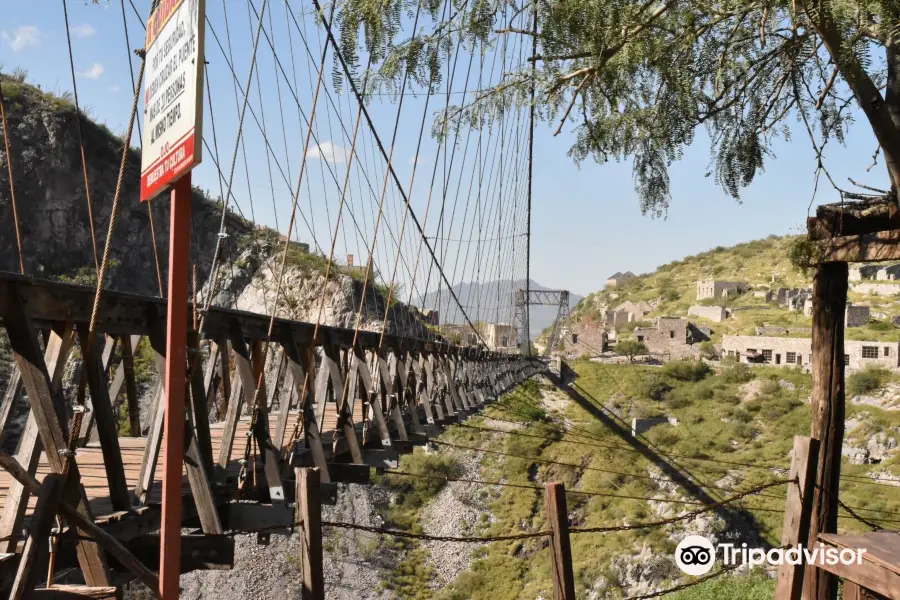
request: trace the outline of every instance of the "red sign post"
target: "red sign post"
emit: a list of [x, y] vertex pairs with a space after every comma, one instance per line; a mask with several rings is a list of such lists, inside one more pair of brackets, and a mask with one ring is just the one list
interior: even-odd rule
[[191, 171], [201, 160], [202, 118], [204, 55], [203, 49], [205, 0], [161, 0], [149, 18], [145, 43], [147, 76], [144, 97], [144, 132], [141, 177], [141, 201], [149, 201], [167, 188], [171, 189], [165, 389], [165, 410], [160, 563], [160, 597], [164, 600], [178, 600], [181, 565], [181, 525], [184, 446], [189, 267], [190, 263]]

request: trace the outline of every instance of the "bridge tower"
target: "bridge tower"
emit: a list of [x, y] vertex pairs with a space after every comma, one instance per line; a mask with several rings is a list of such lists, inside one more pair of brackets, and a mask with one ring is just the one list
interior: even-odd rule
[[530, 333], [527, 329], [529, 321], [529, 309], [531, 305], [557, 306], [557, 313], [548, 340], [547, 346], [543, 354], [549, 356], [559, 339], [561, 332], [562, 324], [569, 319], [569, 300], [570, 294], [568, 290], [551, 290], [517, 289], [516, 294], [516, 310], [514, 322], [517, 332], [518, 342], [522, 355], [530, 355]]

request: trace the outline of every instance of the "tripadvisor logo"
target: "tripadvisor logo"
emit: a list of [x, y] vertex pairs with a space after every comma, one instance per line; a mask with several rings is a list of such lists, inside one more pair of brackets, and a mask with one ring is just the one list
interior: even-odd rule
[[811, 549], [798, 546], [787, 548], [774, 548], [767, 550], [759, 548], [749, 548], [745, 542], [739, 546], [729, 543], [715, 546], [707, 538], [697, 535], [690, 535], [683, 539], [675, 549], [675, 563], [681, 571], [688, 575], [699, 576], [708, 573], [714, 565], [717, 554], [721, 553], [721, 558], [724, 566], [732, 566], [745, 563], [751, 568], [765, 564], [778, 566], [783, 564], [798, 565], [802, 564], [825, 565], [833, 566], [839, 563], [845, 565], [862, 564], [862, 558], [867, 550], [818, 546]]

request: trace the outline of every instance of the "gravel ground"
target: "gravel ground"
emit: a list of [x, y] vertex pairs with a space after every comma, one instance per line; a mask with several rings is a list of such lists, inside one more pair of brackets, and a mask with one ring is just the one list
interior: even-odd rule
[[[429, 535], [462, 537], [475, 534], [476, 525], [484, 514], [490, 515], [487, 511], [490, 487], [479, 484], [459, 482], [450, 482], [444, 488], [422, 512], [421, 517], [424, 532]], [[422, 546], [428, 551], [427, 560], [438, 576], [431, 584], [434, 589], [453, 581], [461, 573], [469, 569], [472, 561], [472, 552], [486, 544], [431, 541], [425, 541]], [[461, 453], [456, 456], [461, 467], [460, 478], [480, 479], [481, 454]]]

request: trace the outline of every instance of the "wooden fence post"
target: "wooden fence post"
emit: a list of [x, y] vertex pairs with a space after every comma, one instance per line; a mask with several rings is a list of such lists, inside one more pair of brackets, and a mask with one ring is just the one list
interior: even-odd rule
[[296, 468], [296, 503], [297, 519], [301, 524], [301, 560], [303, 579], [301, 594], [303, 600], [325, 600], [321, 516], [320, 479], [318, 468]]
[[[808, 542], [809, 547], [815, 546], [819, 533], [835, 533], [837, 529], [839, 484], [845, 415], [845, 389], [844, 320], [848, 287], [848, 263], [826, 263], [818, 267], [814, 276], [812, 306], [812, 419], [811, 437], [818, 439], [820, 444]], [[808, 600], [831, 600], [837, 596], [837, 578], [822, 569], [808, 567], [802, 596]]]
[[[792, 461], [789, 478], [797, 481], [789, 484], [787, 495], [785, 516], [781, 539], [782, 548], [796, 548], [802, 543], [805, 547], [809, 532], [813, 493], [815, 489], [816, 468], [820, 444], [818, 439], [800, 436], [796, 436], [794, 440]], [[802, 595], [805, 569], [803, 564], [793, 565], [784, 562], [779, 568], [776, 585], [775, 600], [800, 600]]]
[[554, 600], [575, 600], [575, 587], [572, 562], [571, 548], [569, 536], [567, 507], [564, 483], [545, 483], [545, 508], [552, 533], [551, 542], [551, 556]]

